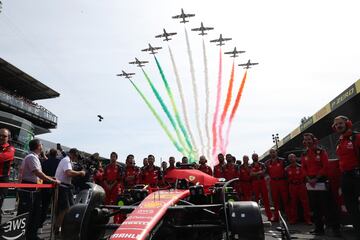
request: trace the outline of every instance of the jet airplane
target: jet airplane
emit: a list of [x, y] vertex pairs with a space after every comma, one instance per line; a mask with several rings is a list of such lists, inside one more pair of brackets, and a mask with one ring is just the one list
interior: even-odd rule
[[126, 73], [123, 69], [121, 74], [117, 74], [117, 76], [122, 76], [128, 79], [132, 78], [132, 75], [135, 75], [135, 73]]
[[237, 51], [236, 47], [235, 46], [233, 51], [226, 52], [223, 54], [231, 54], [231, 56], [229, 56], [235, 58], [239, 56], [238, 54], [245, 53], [245, 51]]
[[194, 28], [190, 30], [195, 31], [202, 31], [198, 34], [203, 36], [206, 35], [208, 34], [204, 32], [207, 31], [215, 29], [212, 27], [204, 27], [203, 22], [201, 22], [201, 26], [198, 28]]
[[252, 67], [250, 66], [258, 65], [258, 63], [251, 63], [250, 60], [250, 58], [247, 63], [242, 64], [238, 64], [238, 66], [242, 66], [245, 68], [243, 69], [248, 69]]
[[100, 115], [97, 115], [97, 117], [100, 119], [98, 119], [100, 123], [104, 118]]
[[182, 19], [180, 22], [180, 23], [184, 23], [185, 24], [186, 22], [190, 22], [185, 19], [188, 18], [193, 17], [196, 15], [194, 14], [185, 14], [183, 9], [181, 9], [181, 14], [179, 15], [172, 16], [173, 19], [183, 18]]
[[165, 39], [162, 41], [168, 41], [172, 39], [168, 36], [176, 35], [177, 33], [175, 32], [169, 33], [165, 31], [167, 30], [163, 29], [163, 34], [157, 35], [156, 34], [155, 38], [160, 38], [164, 37]]
[[223, 38], [221, 33], [219, 38], [214, 40], [210, 40], [210, 42], [220, 42], [216, 45], [219, 46], [226, 45], [222, 42], [228, 41], [233, 39], [231, 38]]
[[128, 63], [131, 64], [135, 64], [139, 67], [144, 67], [145, 65], [144, 64], [149, 62], [147, 61], [141, 61], [136, 58], [135, 57], [135, 61], [131, 62]]
[[155, 54], [159, 53], [155, 51], [163, 48], [161, 47], [152, 47], [150, 43], [148, 44], [149, 46], [149, 48], [143, 49], [140, 51], [146, 51], [144, 52], [150, 51], [150, 54]]

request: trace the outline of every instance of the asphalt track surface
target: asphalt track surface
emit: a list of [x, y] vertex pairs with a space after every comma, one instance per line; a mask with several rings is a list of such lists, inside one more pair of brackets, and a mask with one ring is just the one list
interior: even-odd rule
[[[326, 230], [326, 234], [323, 236], [316, 236], [309, 233], [314, 227], [307, 225], [299, 223], [298, 224], [289, 226], [290, 232], [292, 233], [292, 237], [297, 237], [294, 239], [298, 239], [333, 240], [338, 240], [342, 239], [349, 240], [357, 240], [353, 235], [351, 228], [343, 227], [341, 229], [343, 237], [341, 238], [337, 237], [333, 237], [331, 229], [330, 230]], [[277, 223], [272, 223], [265, 221], [266, 218], [263, 214], [263, 218], [265, 222], [265, 240], [272, 240], [281, 239], [280, 234], [276, 229], [280, 225]], [[39, 237], [49, 240], [50, 238], [50, 220], [47, 220], [44, 225], [43, 229], [39, 231]], [[14, 213], [8, 214], [3, 215], [3, 222], [4, 222], [14, 217], [15, 215]], [[58, 237], [57, 239], [62, 239]]]

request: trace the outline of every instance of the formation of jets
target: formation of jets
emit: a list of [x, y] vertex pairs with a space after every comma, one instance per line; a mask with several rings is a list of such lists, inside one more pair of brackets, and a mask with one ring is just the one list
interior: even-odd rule
[[129, 64], [136, 64], [138, 68], [139, 67], [143, 67], [146, 65], [143, 65], [149, 62], [147, 61], [143, 61], [137, 60], [139, 59], [135, 57], [135, 61], [129, 62]]
[[[189, 22], [187, 19], [195, 16], [195, 14], [186, 14], [182, 8], [179, 15], [172, 16], [173, 19], [181, 19], [180, 23], [184, 23]], [[170, 41], [172, 36], [178, 34], [175, 32], [168, 32], [163, 28], [163, 33], [155, 36], [155, 38], [164, 38], [163, 41]], [[193, 28], [190, 30], [200, 32], [199, 35], [207, 35], [206, 31], [209, 31], [215, 29], [212, 27], [205, 27], [202, 21], [199, 28]], [[218, 43], [215, 45], [220, 46], [225, 45], [226, 41], [232, 40], [232, 38], [224, 38], [221, 33], [218, 39], [210, 40], [210, 42]], [[154, 47], [149, 43], [147, 48], [140, 50], [144, 52], [148, 52], [151, 54], [158, 54], [157, 50], [163, 49], [161, 47]], [[238, 51], [235, 46], [234, 49], [235, 50], [226, 52], [223, 54], [228, 54], [234, 58], [240, 56], [237, 54], [245, 53], [245, 51]], [[134, 64], [140, 67], [144, 67], [148, 61], [141, 61], [137, 58], [134, 59], [136, 60], [128, 63], [130, 64]], [[252, 63], [249, 59], [247, 63], [240, 64], [238, 65], [244, 67], [244, 69], [248, 69], [252, 66], [259, 64], [257, 63]], [[123, 70], [122, 73], [116, 76], [122, 76], [129, 79], [136, 73], [127, 73]], [[100, 122], [103, 118], [99, 115], [98, 116]], [[1, 5], [1, 0], [0, 3]]]
[[117, 76], [122, 76], [128, 79], [132, 78], [133, 75], [135, 75], [135, 73], [126, 73], [123, 69], [121, 74], [117, 74]]
[[181, 19], [180, 23], [184, 23], [185, 24], [186, 22], [190, 22], [185, 19], [188, 18], [193, 17], [196, 15], [194, 14], [185, 14], [183, 9], [181, 9], [181, 14], [173, 16], [171, 17], [174, 19], [182, 18], [182, 21]]
[[157, 35], [156, 34], [155, 38], [164, 38], [163, 42], [164, 41], [168, 41], [172, 39], [171, 37], [170, 39], [170, 36], [178, 34], [175, 32], [173, 32], [169, 33], [165, 31], [167, 30], [163, 29], [163, 34]]
[[218, 39], [210, 40], [210, 42], [218, 42], [217, 46], [219, 46], [226, 45], [222, 42], [228, 41], [233, 39], [231, 38], [223, 38], [221, 33], [220, 36]]
[[242, 66], [245, 68], [243, 69], [248, 69], [252, 67], [250, 66], [258, 65], [258, 63], [251, 63], [250, 58], [247, 63], [239, 64], [238, 65], [238, 66]]
[[163, 48], [161, 47], [152, 47], [150, 43], [148, 44], [149, 48], [144, 49], [140, 50], [146, 52], [150, 51], [150, 54], [155, 54], [159, 53], [155, 51]]
[[215, 29], [212, 27], [204, 27], [203, 22], [201, 22], [201, 26], [198, 28], [194, 28], [190, 30], [195, 31], [202, 31], [198, 34], [203, 36], [206, 35], [208, 34], [204, 32], [207, 31]]
[[226, 54], [231, 54], [231, 56], [229, 56], [235, 58], [239, 56], [238, 54], [245, 53], [245, 51], [237, 51], [236, 47], [235, 46], [233, 51], [225, 52], [223, 53]]

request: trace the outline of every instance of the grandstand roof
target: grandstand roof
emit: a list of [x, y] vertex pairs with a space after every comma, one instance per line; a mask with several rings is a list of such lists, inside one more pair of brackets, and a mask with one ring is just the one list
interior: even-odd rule
[[[309, 118], [278, 142], [278, 150], [279, 154], [286, 154], [297, 149], [301, 148], [302, 144], [302, 133], [309, 132], [313, 133], [319, 140], [333, 133], [332, 127], [333, 120], [336, 116], [340, 115], [344, 115], [350, 118], [354, 123], [360, 121], [360, 79], [353, 84], [331, 101]], [[270, 149], [259, 158], [263, 160], [268, 158]], [[273, 145], [272, 148], [276, 148]]]
[[35, 100], [59, 97], [60, 95], [59, 93], [45, 85], [19, 69], [13, 65], [1, 58], [0, 59], [0, 87], [1, 87], [12, 92], [14, 92], [18, 95], [25, 97], [30, 100]]

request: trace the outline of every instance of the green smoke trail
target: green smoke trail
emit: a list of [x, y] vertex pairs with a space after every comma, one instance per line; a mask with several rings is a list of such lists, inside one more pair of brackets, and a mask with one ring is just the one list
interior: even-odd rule
[[[169, 120], [176, 133], [177, 137], [178, 140], [184, 149], [188, 152], [190, 151], [187, 149], [178, 129], [175, 121], [168, 109], [165, 103], [159, 93], [150, 79], [144, 69], [142, 69], [144, 75], [153, 92], [156, 97], [162, 108]], [[186, 156], [188, 156], [187, 153]]]
[[184, 154], [184, 149], [180, 146], [179, 145], [170, 132], [164, 122], [163, 122], [158, 114], [154, 108], [143, 93], [141, 91], [135, 84], [132, 80], [128, 79], [139, 94], [158, 122], [166, 134], [177, 150], [183, 154]]
[[159, 62], [155, 55], [154, 57], [161, 76], [171, 103], [175, 116], [177, 123], [180, 128], [181, 131], [185, 138], [186, 143], [191, 152], [193, 152], [193, 148], [190, 141], [189, 137], [180, 117], [180, 115], [177, 108], [172, 92], [172, 91], [168, 82], [163, 71]]

